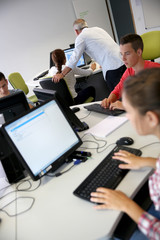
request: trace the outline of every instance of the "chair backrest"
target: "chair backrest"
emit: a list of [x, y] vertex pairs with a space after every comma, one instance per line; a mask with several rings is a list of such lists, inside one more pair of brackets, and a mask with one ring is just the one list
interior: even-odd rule
[[148, 32], [141, 35], [142, 41], [143, 39], [144, 47], [143, 53], [142, 55], [143, 59], [148, 60], [153, 60], [160, 57], [160, 31], [150, 31], [152, 32]]
[[8, 77], [8, 81], [9, 80], [14, 89], [20, 89], [27, 95], [29, 91], [28, 87], [25, 82], [23, 78], [19, 72], [13, 72], [15, 73], [11, 73]]
[[68, 106], [70, 106], [74, 105], [74, 102], [67, 85], [64, 79], [61, 79], [58, 83], [54, 83], [52, 80], [52, 78], [47, 78], [40, 80], [39, 85], [40, 83], [40, 86], [44, 89], [54, 90], [58, 92], [58, 93]]

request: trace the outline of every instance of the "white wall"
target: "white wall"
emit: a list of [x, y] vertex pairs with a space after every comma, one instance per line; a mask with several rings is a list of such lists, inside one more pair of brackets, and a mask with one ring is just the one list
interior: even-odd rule
[[[134, 22], [135, 22], [136, 33], [140, 35], [146, 32], [160, 30], [160, 0], [130, 0], [130, 5], [132, 10]], [[146, 19], [151, 22], [151, 26], [153, 27], [146, 27]], [[145, 6], [144, 4], [145, 2]]]
[[1, 31], [0, 50], [0, 70], [7, 76], [12, 72], [17, 71], [22, 74], [26, 81], [29, 80], [38, 73], [49, 68], [49, 53], [55, 48], [67, 48], [69, 44], [74, 42], [75, 36], [72, 28], [72, 24], [75, 18], [72, 2], [71, 0], [2, 0], [0, 3], [0, 27]]
[[[70, 44], [75, 42], [75, 35], [72, 26], [73, 22], [76, 18], [72, 2], [72, 0], [0, 0], [0, 27], [1, 31], [0, 50], [0, 70], [8, 77], [9, 73], [17, 71], [20, 72], [26, 81], [30, 81], [36, 75], [49, 68], [49, 53], [56, 48], [68, 48]], [[96, 15], [101, 17], [101, 12]], [[103, 0], [99, 0], [99, 2]]]

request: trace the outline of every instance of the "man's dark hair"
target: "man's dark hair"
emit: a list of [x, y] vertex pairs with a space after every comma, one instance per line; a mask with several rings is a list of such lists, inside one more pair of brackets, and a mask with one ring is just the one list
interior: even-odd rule
[[137, 34], [128, 34], [126, 35], [122, 37], [121, 36], [120, 43], [121, 45], [128, 44], [126, 43], [131, 43], [133, 49], [136, 51], [139, 49], [141, 49], [143, 52], [143, 41], [141, 37]]
[[0, 81], [5, 80], [6, 79], [4, 74], [1, 72], [0, 73]]

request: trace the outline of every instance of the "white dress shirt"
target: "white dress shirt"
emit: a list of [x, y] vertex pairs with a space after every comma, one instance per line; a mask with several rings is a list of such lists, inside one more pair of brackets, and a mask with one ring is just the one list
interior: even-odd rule
[[[74, 87], [76, 82], [76, 78], [75, 75], [88, 76], [92, 74], [93, 73], [92, 69], [83, 69], [76, 67], [74, 67], [64, 78], [67, 83], [67, 84], [69, 88], [73, 98], [74, 98], [78, 95], [77, 94]], [[48, 73], [48, 76], [51, 77], [56, 74], [58, 70], [57, 69], [54, 65], [53, 68], [52, 66]], [[64, 69], [66, 65], [63, 65], [62, 67], [62, 71]]]
[[91, 27], [93, 28], [84, 28], [80, 34], [77, 37], [75, 41], [75, 49], [73, 53], [66, 65], [72, 69], [75, 67], [79, 59], [83, 52], [85, 52], [101, 66], [102, 68], [104, 78], [105, 80], [106, 73], [108, 70], [112, 70], [116, 69], [120, 67], [124, 64], [121, 59], [120, 57], [120, 53], [119, 46], [111, 37], [106, 31], [100, 28], [96, 27]]

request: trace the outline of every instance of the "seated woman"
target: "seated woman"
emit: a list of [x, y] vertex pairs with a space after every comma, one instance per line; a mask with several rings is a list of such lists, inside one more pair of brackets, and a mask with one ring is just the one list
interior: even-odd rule
[[[123, 193], [121, 191], [108, 189], [101, 187], [97, 188], [96, 192], [91, 193], [91, 201], [97, 203], [101, 203], [101, 205], [96, 205], [95, 208], [98, 209], [110, 209], [119, 210], [129, 215], [138, 225], [139, 230], [136, 231], [130, 239], [142, 239], [160, 239], [160, 157], [157, 159], [148, 157], [138, 157], [132, 154], [125, 151], [120, 151], [112, 158], [117, 159], [124, 161], [125, 164], [120, 164], [118, 168], [125, 169], [139, 169], [147, 166], [155, 168], [155, 172], [149, 179], [149, 186], [150, 196], [154, 204], [150, 209], [146, 212], [132, 200]], [[136, 75], [128, 78], [124, 83], [123, 91], [122, 96], [122, 102], [125, 109], [127, 113], [127, 117], [140, 135], [148, 135], [152, 134], [156, 136], [160, 139], [160, 68], [153, 68], [144, 70]]]
[[[91, 86], [84, 89], [76, 93], [75, 88], [76, 80], [75, 75], [88, 76], [92, 74], [96, 67], [96, 64], [92, 64], [91, 67], [91, 69], [84, 69], [86, 70], [77, 67], [75, 68], [67, 74], [64, 78], [69, 88], [73, 98], [75, 104], [80, 104], [85, 102], [89, 97], [93, 97], [94, 100], [95, 98], [95, 88]], [[52, 61], [54, 62], [55, 66], [54, 66], [49, 70], [48, 74], [49, 76], [53, 76], [57, 73], [61, 73], [62, 71], [65, 67], [66, 59], [64, 51], [60, 49], [55, 49], [52, 53]]]

